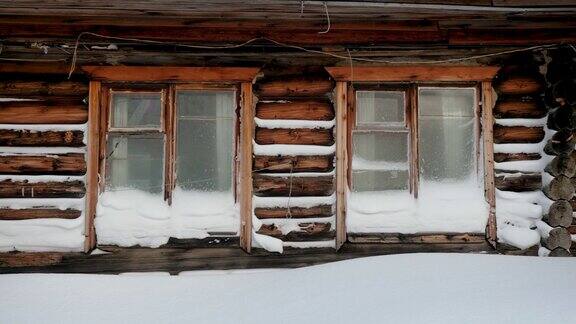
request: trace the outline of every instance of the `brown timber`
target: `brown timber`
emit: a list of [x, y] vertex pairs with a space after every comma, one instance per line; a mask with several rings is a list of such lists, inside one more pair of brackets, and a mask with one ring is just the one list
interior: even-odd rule
[[80, 198], [84, 196], [85, 192], [85, 187], [82, 181], [45, 182], [40, 182], [34, 183], [23, 181], [4, 180], [0, 182], [0, 198]]
[[254, 212], [257, 218], [261, 219], [280, 218], [316, 218], [331, 217], [334, 213], [334, 209], [332, 205], [321, 205], [307, 208], [299, 207], [291, 207], [289, 212], [287, 208], [283, 208], [279, 207], [273, 208], [267, 208], [259, 207], [255, 208]]
[[285, 129], [279, 128], [275, 129], [261, 128], [256, 128], [255, 141], [259, 144], [265, 145], [266, 144], [288, 144], [311, 145], [319, 145], [328, 146], [334, 144], [334, 137], [332, 129], [309, 129], [305, 128], [299, 129]]
[[0, 132], [0, 145], [5, 146], [66, 146], [77, 147], [84, 146], [83, 140], [84, 136], [83, 131], [40, 131], [20, 130], [2, 129]]
[[54, 102], [36, 101], [20, 101], [16, 102], [0, 102], [0, 123], [11, 124], [81, 124], [87, 122], [88, 110], [86, 106], [77, 101], [59, 101]]
[[297, 175], [284, 177], [278, 176], [267, 176], [256, 174], [253, 177], [254, 187], [254, 194], [258, 196], [287, 196], [291, 194], [293, 196], [326, 196], [331, 195], [334, 191], [334, 176], [302, 177], [298, 177]]
[[331, 104], [327, 99], [309, 98], [303, 99], [291, 99], [268, 102], [259, 102], [256, 107], [256, 117], [263, 119], [289, 119], [312, 120], [332, 120], [334, 117], [334, 111]]
[[324, 97], [327, 93], [331, 92], [334, 87], [334, 82], [327, 77], [321, 78], [314, 76], [299, 76], [295, 77], [289, 77], [273, 80], [262, 80], [255, 85], [255, 92], [260, 99], [271, 97]]
[[28, 209], [0, 209], [0, 220], [16, 220], [39, 219], [51, 218], [68, 219], [74, 219], [79, 218], [82, 212], [80, 210], [68, 209], [64, 210], [53, 208], [55, 209], [47, 208], [32, 208]]
[[254, 156], [253, 166], [254, 172], [261, 172], [272, 173], [276, 172], [280, 173], [299, 172], [328, 172], [334, 169], [334, 155], [315, 155], [311, 156]]
[[0, 174], [46, 174], [79, 175], [85, 174], [86, 170], [86, 163], [84, 158], [84, 154], [78, 153], [69, 153], [67, 154], [28, 155], [8, 155], [0, 156]]
[[493, 129], [494, 135], [494, 143], [539, 143], [544, 139], [545, 133], [542, 127], [509, 126], [508, 126], [494, 125]]

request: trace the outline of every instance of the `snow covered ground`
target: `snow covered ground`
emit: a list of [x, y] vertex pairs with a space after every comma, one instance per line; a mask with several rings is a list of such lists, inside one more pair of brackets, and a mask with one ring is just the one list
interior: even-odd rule
[[364, 258], [299, 269], [287, 270], [205, 271], [181, 273], [178, 277], [155, 273], [148, 274], [111, 276], [105, 275], [67, 275], [45, 274], [0, 275], [0, 323], [227, 323], [269, 324], [276, 323], [379, 323], [459, 323], [576, 323], [576, 258], [547, 258], [460, 254], [413, 254]]

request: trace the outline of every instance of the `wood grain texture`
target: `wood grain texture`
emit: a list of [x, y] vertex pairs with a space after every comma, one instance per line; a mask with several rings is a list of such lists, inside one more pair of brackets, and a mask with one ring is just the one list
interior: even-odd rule
[[333, 216], [334, 212], [334, 207], [331, 205], [321, 205], [307, 208], [299, 207], [291, 207], [290, 209], [281, 207], [269, 208], [258, 207], [254, 209], [255, 216], [260, 219], [281, 218], [318, 218], [329, 217]]
[[497, 175], [495, 178], [495, 185], [497, 189], [507, 191], [522, 192], [529, 191], [533, 191], [541, 189], [542, 185], [542, 175], [539, 173], [532, 174], [510, 175]]
[[39, 81], [17, 80], [2, 80], [0, 83], [0, 95], [4, 96], [27, 97], [50, 96], [87, 96], [88, 92], [88, 87], [86, 83], [75, 81], [62, 81], [58, 82], [50, 81]]
[[279, 128], [273, 129], [261, 128], [257, 128], [255, 134], [255, 142], [262, 145], [273, 144], [286, 144], [309, 145], [319, 145], [326, 146], [333, 145], [335, 141], [332, 129], [309, 129], [305, 128], [297, 129], [289, 129]]
[[545, 105], [540, 100], [529, 98], [529, 99], [517, 97], [506, 97], [502, 98], [499, 98], [494, 108], [494, 118], [542, 118], [546, 116], [547, 112]]
[[328, 172], [334, 170], [334, 155], [314, 155], [310, 156], [254, 156], [253, 169], [255, 172], [278, 173], [301, 172]]
[[88, 74], [93, 80], [108, 81], [143, 82], [169, 82], [173, 83], [182, 82], [250, 82], [255, 78], [260, 68], [238, 67], [171, 67], [167, 66], [159, 67], [141, 66], [137, 67], [121, 66], [83, 66], [82, 70]]
[[347, 178], [349, 165], [347, 147], [348, 149], [348, 131], [347, 127], [348, 123], [348, 86], [346, 82], [338, 81], [336, 85], [335, 94], [336, 120], [336, 135], [337, 139], [336, 154], [336, 225], [335, 223], [336, 239], [335, 246], [338, 251], [347, 239], [346, 219], [348, 183]]
[[494, 143], [537, 143], [541, 142], [544, 138], [545, 134], [543, 127], [536, 127], [514, 126], [508, 126], [494, 125], [493, 129], [493, 133]]
[[256, 117], [263, 119], [287, 119], [310, 120], [332, 120], [334, 117], [334, 111], [331, 103], [327, 99], [309, 98], [304, 99], [298, 99], [280, 100], [269, 102], [259, 102], [256, 107]]
[[254, 174], [253, 178], [254, 188], [254, 194], [257, 196], [313, 196], [330, 196], [334, 191], [334, 176], [302, 177], [298, 177], [297, 174], [290, 177], [267, 176], [258, 174]]
[[51, 218], [64, 219], [75, 219], [81, 216], [81, 210], [67, 209], [63, 210], [55, 208], [54, 209], [46, 208], [17, 209], [6, 209], [2, 208], [0, 211], [0, 220], [18, 220], [41, 219], [47, 219]]
[[484, 151], [484, 181], [485, 197], [489, 207], [489, 212], [486, 230], [486, 237], [491, 246], [496, 247], [497, 243], [496, 203], [495, 192], [494, 165], [494, 135], [493, 131], [494, 119], [493, 113], [494, 101], [494, 92], [490, 81], [484, 81], [481, 83], [482, 97], [482, 135]]
[[326, 69], [335, 80], [340, 81], [362, 81], [385, 82], [420, 81], [443, 82], [441, 81], [454, 82], [477, 81], [491, 80], [496, 74], [498, 67], [468, 66], [419, 66], [415, 64], [408, 66], [389, 66], [367, 67], [358, 66], [352, 69], [348, 66], [344, 67], [327, 67]]
[[86, 122], [88, 117], [88, 110], [86, 106], [77, 101], [57, 101], [53, 102], [37, 101], [21, 101], [19, 102], [0, 102], [0, 123], [7, 124], [82, 124]]
[[48, 147], [57, 146], [80, 147], [86, 145], [83, 143], [84, 135], [83, 131], [40, 131], [20, 130], [0, 129], [0, 145], [5, 146], [39, 146]]
[[238, 190], [240, 205], [240, 247], [250, 254], [252, 248], [252, 219], [253, 209], [252, 205], [253, 193], [252, 168], [253, 152], [254, 124], [254, 117], [255, 113], [253, 89], [252, 83], [241, 83], [241, 101], [240, 105], [241, 109], [240, 116], [240, 138], [239, 142], [240, 146], [239, 155], [239, 181]]
[[495, 85], [495, 89], [499, 95], [530, 95], [539, 94], [543, 92], [545, 87], [545, 83], [539, 78], [528, 76], [518, 76], [505, 79], [496, 83]]
[[37, 182], [33, 183], [25, 181], [2, 180], [4, 181], [0, 181], [0, 198], [80, 198], [84, 196], [85, 192], [85, 187], [83, 181], [43, 182]]
[[419, 233], [413, 234], [391, 233], [348, 233], [348, 240], [352, 243], [369, 243], [392, 244], [412, 243], [413, 244], [438, 244], [461, 243], [481, 243], [486, 241], [484, 234], [472, 233]]
[[504, 162], [518, 161], [531, 160], [537, 160], [541, 158], [541, 154], [539, 153], [494, 153], [494, 161], [499, 163]]
[[263, 80], [256, 83], [254, 88], [256, 95], [260, 98], [268, 98], [272, 97], [276, 98], [281, 97], [323, 97], [334, 89], [334, 83], [329, 77], [305, 76], [293, 76], [279, 79], [267, 80]]
[[334, 239], [335, 235], [335, 231], [331, 231], [331, 223], [313, 222], [303, 222], [298, 224], [300, 230], [291, 231], [285, 234], [280, 231], [276, 225], [272, 224], [268, 224], [262, 225], [260, 229], [257, 231], [259, 234], [266, 235], [278, 238], [284, 241], [291, 242], [316, 241], [322, 241]]
[[86, 163], [84, 158], [84, 154], [72, 153], [65, 154], [33, 155], [8, 155], [0, 156], [0, 174], [38, 174], [71, 175], [82, 175], [86, 173]]

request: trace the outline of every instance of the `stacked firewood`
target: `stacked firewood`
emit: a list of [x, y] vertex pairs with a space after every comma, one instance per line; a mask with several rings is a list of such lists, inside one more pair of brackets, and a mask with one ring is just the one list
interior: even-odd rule
[[569, 49], [558, 49], [549, 52], [551, 60], [548, 65], [546, 77], [548, 88], [546, 94], [546, 104], [551, 108], [548, 117], [547, 124], [548, 128], [556, 132], [547, 143], [544, 149], [545, 153], [555, 156], [545, 169], [553, 178], [544, 189], [545, 196], [554, 201], [544, 219], [547, 224], [552, 227], [548, 236], [542, 239], [542, 245], [551, 251], [549, 256], [565, 256], [570, 255], [572, 223], [574, 223], [573, 210], [576, 205], [575, 201], [576, 175], [576, 154], [575, 150], [576, 134], [576, 61]]

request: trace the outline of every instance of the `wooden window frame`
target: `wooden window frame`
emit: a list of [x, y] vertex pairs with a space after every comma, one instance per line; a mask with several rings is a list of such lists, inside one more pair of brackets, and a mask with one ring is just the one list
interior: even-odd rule
[[[477, 121], [481, 127], [477, 127], [475, 137], [480, 145], [480, 139], [483, 148], [484, 184], [485, 198], [489, 206], [488, 221], [485, 234], [488, 242], [495, 247], [497, 239], [496, 230], [493, 143], [493, 114], [494, 96], [491, 82], [500, 68], [492, 66], [446, 66], [412, 65], [393, 66], [336, 67], [326, 67], [327, 72], [336, 80], [335, 94], [337, 143], [336, 150], [336, 190], [337, 194], [336, 209], [336, 248], [340, 247], [346, 240], [346, 194], [351, 184], [351, 169], [350, 164], [352, 147], [348, 129], [354, 126], [355, 106], [355, 94], [350, 85], [358, 82], [367, 83], [389, 82], [394, 83], [419, 83], [428, 86], [448, 86], [456, 84], [476, 84], [477, 110]], [[409, 91], [408, 105], [416, 108], [411, 108], [409, 118], [413, 128], [418, 129], [418, 92], [414, 90]], [[417, 150], [418, 131], [412, 137], [410, 150]], [[419, 172], [418, 159], [413, 159], [411, 173]], [[418, 183], [414, 182], [410, 184], [414, 190], [413, 194], [417, 197]], [[476, 154], [479, 162], [481, 150], [477, 147]], [[411, 156], [418, 156], [418, 152], [411, 152]]]
[[[240, 245], [246, 252], [251, 252], [252, 232], [252, 166], [254, 123], [254, 102], [252, 88], [253, 82], [259, 72], [260, 68], [232, 67], [164, 67], [86, 66], [81, 69], [90, 77], [88, 136], [86, 213], [84, 250], [88, 252], [96, 246], [94, 220], [99, 192], [104, 192], [106, 157], [106, 137], [110, 130], [111, 110], [111, 91], [148, 91], [161, 88], [163, 95], [161, 118], [161, 125], [159, 129], [141, 129], [137, 131], [163, 133], [165, 138], [164, 149], [164, 186], [165, 200], [171, 204], [171, 194], [175, 186], [175, 160], [176, 148], [175, 137], [176, 105], [175, 100], [176, 90], [234, 90], [236, 95], [234, 153], [233, 177], [236, 184], [233, 188], [236, 201], [240, 203]], [[131, 130], [113, 129], [113, 132], [131, 132]]]

